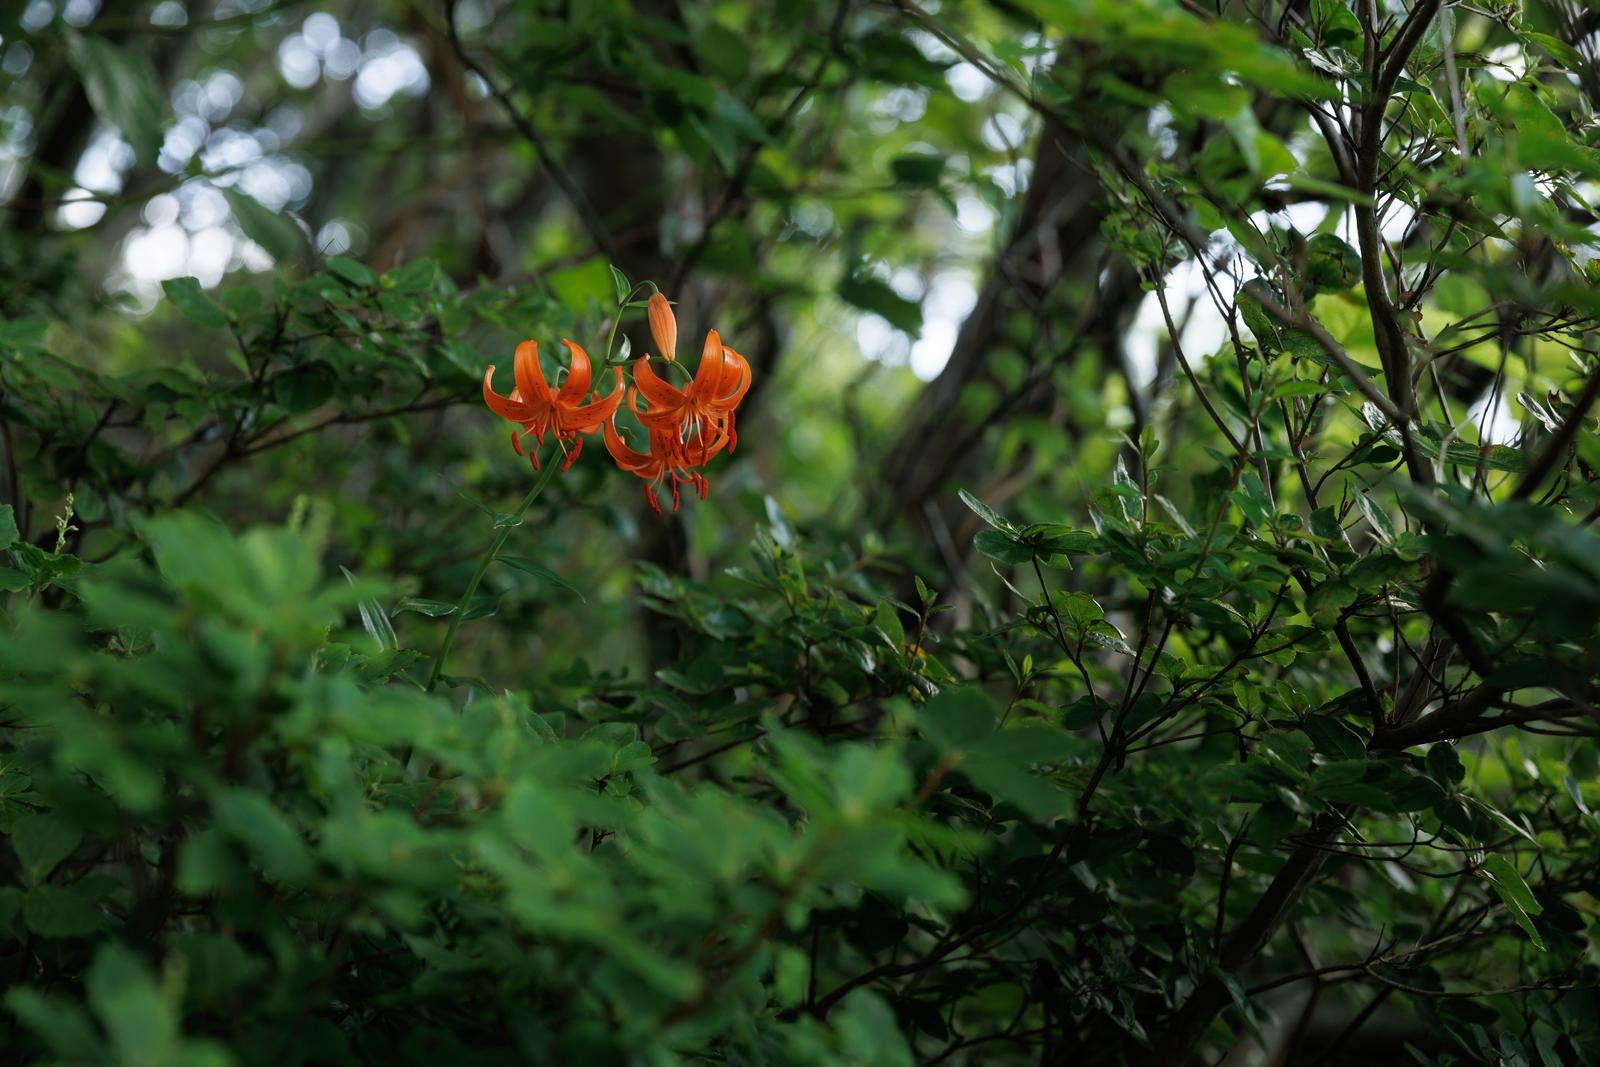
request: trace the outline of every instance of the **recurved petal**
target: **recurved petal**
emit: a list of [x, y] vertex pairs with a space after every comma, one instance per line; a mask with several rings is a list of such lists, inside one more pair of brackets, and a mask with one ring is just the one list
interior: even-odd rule
[[686, 398], [684, 393], [662, 379], [653, 370], [648, 359], [642, 358], [634, 363], [634, 383], [638, 392], [649, 402], [651, 410], [662, 414], [683, 404]]
[[715, 399], [715, 404], [722, 409], [730, 411], [738, 405], [748, 390], [751, 382], [751, 370], [746, 359], [730, 347], [724, 347], [723, 351], [726, 370], [722, 384], [726, 392]]
[[539, 362], [537, 342], [529, 340], [520, 343], [515, 350], [514, 363], [515, 378], [518, 392], [523, 401], [538, 408], [550, 403], [550, 393]]
[[677, 334], [677, 326], [674, 314], [666, 297], [658, 291], [651, 296], [648, 302], [647, 315], [650, 330], [658, 349], [660, 355], [670, 361], [675, 359]]
[[482, 389], [485, 403], [494, 413], [504, 418], [517, 422], [525, 422], [531, 420], [537, 413], [535, 408], [531, 405], [513, 397], [504, 397], [494, 391], [492, 384], [494, 365], [489, 365], [484, 376]]
[[700, 467], [730, 446], [731, 438], [729, 428], [724, 424], [702, 424], [700, 430], [692, 437], [680, 445], [681, 453], [685, 461], [684, 467]]
[[558, 402], [562, 404], [575, 404], [582, 400], [587, 393], [591, 383], [591, 361], [585, 350], [574, 342], [565, 339], [561, 342], [569, 351], [571, 362], [569, 372], [558, 394]]
[[610, 420], [622, 402], [625, 393], [620, 369], [615, 369], [617, 383], [611, 393], [579, 406], [560, 408], [560, 419], [564, 429], [576, 432], [591, 433], [603, 422]]
[[612, 422], [607, 421], [603, 428], [603, 439], [608, 452], [622, 469], [643, 477], [653, 477], [659, 467], [659, 458], [648, 453], [642, 453], [633, 449], [623, 441]]
[[682, 419], [684, 413], [681, 405], [663, 407], [655, 406], [648, 408], [641, 408], [639, 402], [641, 393], [636, 386], [627, 390], [626, 397], [626, 406], [639, 421], [652, 431], [675, 428]]
[[707, 335], [699, 365], [688, 392], [701, 402], [713, 400], [720, 394], [722, 381], [726, 373], [725, 349], [716, 330], [710, 330]]

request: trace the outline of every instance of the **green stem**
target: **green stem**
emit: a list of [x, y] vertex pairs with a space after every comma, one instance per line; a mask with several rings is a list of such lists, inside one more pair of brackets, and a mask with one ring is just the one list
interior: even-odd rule
[[640, 290], [646, 288], [656, 288], [652, 282], [641, 282], [635, 284], [624, 298], [612, 320], [605, 350], [604, 366], [608, 368], [626, 363], [626, 359], [612, 359], [611, 354], [614, 347], [621, 319], [625, 313], [628, 305]]
[[481, 559], [451, 617], [441, 645], [434, 659], [426, 685], [426, 691], [432, 691], [437, 685], [446, 660], [469, 604], [489, 567], [507, 541], [513, 529], [520, 525], [522, 517], [552, 479], [559, 468], [560, 450], [559, 446], [544, 458], [545, 465], [538, 480], [514, 512], [509, 517], [497, 517], [498, 529], [489, 547]]

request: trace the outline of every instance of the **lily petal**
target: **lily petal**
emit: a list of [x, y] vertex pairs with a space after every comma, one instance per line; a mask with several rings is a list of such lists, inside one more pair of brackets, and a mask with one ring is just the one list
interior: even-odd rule
[[522, 341], [516, 348], [514, 356], [514, 368], [517, 391], [524, 402], [537, 407], [547, 406], [550, 402], [550, 392], [543, 375], [538, 356], [538, 346], [535, 340]]
[[652, 410], [666, 411], [675, 409], [683, 405], [686, 399], [685, 393], [660, 378], [652, 369], [648, 359], [642, 357], [634, 364], [634, 383], [638, 393], [642, 394], [649, 403]]
[[592, 433], [613, 416], [622, 402], [625, 392], [620, 369], [614, 368], [616, 374], [615, 387], [611, 393], [597, 398], [586, 404], [560, 408], [559, 415], [563, 430], [582, 433]]
[[540, 411], [534, 406], [521, 400], [518, 391], [514, 390], [510, 397], [502, 396], [494, 391], [492, 384], [494, 365], [488, 365], [483, 382], [483, 397], [486, 404], [495, 414], [514, 422], [527, 422], [536, 417]]
[[651, 454], [638, 452], [626, 444], [619, 435], [613, 422], [606, 422], [603, 428], [603, 438], [607, 450], [622, 469], [651, 478], [653, 474], [640, 473], [659, 465], [659, 459]]
[[564, 339], [562, 343], [569, 351], [571, 362], [570, 370], [557, 396], [557, 403], [566, 405], [575, 404], [582, 400], [589, 390], [591, 382], [591, 361], [585, 350], [573, 341]]
[[723, 351], [725, 362], [730, 374], [725, 376], [723, 387], [729, 388], [728, 376], [736, 376], [729, 392], [714, 399], [716, 404], [730, 411], [739, 404], [750, 387], [751, 379], [751, 370], [746, 359], [730, 347], [724, 347]]
[[707, 335], [699, 365], [688, 391], [696, 400], [704, 402], [713, 398], [718, 394], [726, 368], [724, 349], [717, 331], [711, 330]]

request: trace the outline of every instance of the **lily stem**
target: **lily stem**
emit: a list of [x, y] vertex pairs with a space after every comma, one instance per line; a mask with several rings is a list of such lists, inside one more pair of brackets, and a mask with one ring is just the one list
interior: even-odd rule
[[642, 289], [657, 289], [654, 283], [646, 281], [634, 284], [622, 300], [615, 315], [612, 319], [605, 352], [605, 359], [604, 366], [609, 367], [619, 365], [628, 362], [626, 358], [613, 360], [611, 355], [614, 347], [621, 319], [625, 313], [629, 304]]
[[495, 535], [477, 567], [453, 612], [441, 645], [434, 659], [425, 688], [431, 692], [437, 685], [447, 658], [470, 602], [491, 564], [505, 544], [513, 530], [520, 525], [524, 515], [552, 479], [559, 468], [560, 451], [559, 446], [544, 458], [544, 467], [538, 480], [513, 513], [508, 516], [497, 516]]

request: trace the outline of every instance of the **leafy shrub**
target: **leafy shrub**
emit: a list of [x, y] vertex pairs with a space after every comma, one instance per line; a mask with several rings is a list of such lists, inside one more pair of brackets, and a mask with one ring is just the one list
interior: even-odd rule
[[[1593, 660], [1600, 577], [1592, 534], [1546, 506], [1415, 495], [1398, 522], [1354, 484], [1307, 523], [1277, 507], [1242, 453], [1207, 514], [1191, 517], [1126, 474], [1096, 493], [1091, 525], [1014, 522], [971, 497], [981, 552], [1013, 574], [1018, 612], [966, 630], [944, 626], [938, 593], [916, 580], [914, 602], [899, 602], [872, 558], [812, 548], [774, 510], [746, 565], [709, 584], [646, 570], [645, 605], [689, 634], [690, 654], [655, 679], [590, 674], [580, 660], [541, 679], [505, 662], [491, 678], [449, 676], [452, 697], [426, 691], [427, 658], [396, 643], [385, 582], [327, 572], [329, 509], [239, 533], [189, 510], [138, 520], [136, 549], [94, 567], [19, 539], [9, 505], [0, 511], [13, 562], [5, 672], [4, 816], [11, 849], [0, 905], [19, 1039], [62, 1060], [152, 1063], [626, 1057], [665, 1062], [702, 1052], [783, 1062], [910, 1062], [913, 1047], [1035, 1034], [1056, 1020], [1099, 1042], [1160, 1040], [1149, 1024], [1201, 996], [1251, 996], [1235, 976], [1295, 908], [1296, 923], [1380, 922], [1379, 944], [1324, 932], [1318, 974], [1371, 976], [1385, 988], [1439, 992], [1416, 1002], [1459, 1033], [1490, 1033], [1477, 1002], [1447, 995], [1463, 980], [1530, 991], [1566, 989], [1594, 974], [1580, 894], [1592, 885], [1594, 743], [1550, 741], [1476, 750], [1468, 738], [1504, 724], [1582, 720]], [[1493, 664], [1444, 664], [1438, 690], [1414, 695], [1348, 649], [1427, 642], [1441, 615]], [[1541, 999], [1545, 1048], [1588, 1049], [1596, 1037], [1586, 995]], [[1451, 964], [1510, 940], [1530, 947], [1480, 976]]]
[[[212, 78], [253, 67], [251, 116], [202, 123], [220, 143], [267, 118], [312, 23], [282, 4], [216, 5], [210, 16], [41, 2], [0, 17], [8, 106], [0, 109], [0, 194], [15, 220], [0, 253], [0, 817], [0, 1048], [12, 1063], [1182, 1064], [1196, 1062], [1600, 1063], [1600, 750], [1600, 304], [1595, 301], [1595, 19], [1574, 5], [1066, 3], [747, 5], [407, 5], [401, 14], [438, 87], [431, 99], [353, 100], [381, 137], [352, 155], [337, 122], [304, 152], [328, 197], [388, 235], [371, 264], [306, 246], [310, 226], [255, 199], [231, 168], [174, 154]], [[67, 227], [74, 204], [119, 217], [146, 189], [86, 198], [69, 181], [110, 127], [149, 188], [219, 196], [234, 247], [275, 260], [273, 272], [110, 297], [100, 256], [123, 239]], [[648, 338], [673, 355], [622, 268], [674, 280], [731, 321], [754, 369], [681, 410], [637, 390]], [[610, 407], [560, 419], [483, 374], [531, 336], [590, 338]], [[949, 264], [987, 272], [936, 381], [854, 355], [860, 335], [954, 331]], [[1127, 338], [1142, 309], [1162, 323], [1149, 376], [1140, 377]], [[504, 447], [499, 413], [544, 450], [540, 475]], [[669, 502], [717, 486], [673, 515], [644, 512], [635, 473]], [[952, 234], [948, 207], [969, 231], [989, 205], [1001, 221], [980, 242]], [[1187, 326], [1200, 306], [1217, 330], [1205, 353]], [[556, 449], [603, 441], [566, 470]], [[158, 91], [171, 64], [184, 117]]]

